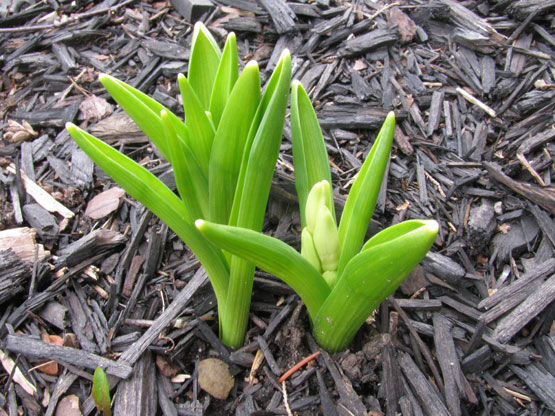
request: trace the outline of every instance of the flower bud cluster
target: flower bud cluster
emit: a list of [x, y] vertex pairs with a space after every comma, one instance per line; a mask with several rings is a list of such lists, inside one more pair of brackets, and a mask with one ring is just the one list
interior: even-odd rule
[[315, 184], [312, 188], [308, 196], [305, 210], [306, 216], [306, 227], [302, 230], [301, 239], [301, 255], [311, 263], [323, 276], [331, 288], [334, 284], [337, 276], [337, 271], [339, 256], [339, 236], [335, 218], [333, 213], [332, 202], [331, 186], [328, 181], [324, 180]]

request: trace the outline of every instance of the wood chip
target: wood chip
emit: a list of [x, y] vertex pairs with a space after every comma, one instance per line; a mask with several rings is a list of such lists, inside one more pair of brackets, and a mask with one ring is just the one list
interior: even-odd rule
[[[56, 212], [65, 218], [70, 219], [74, 217], [74, 213], [58, 202], [47, 192], [30, 179], [21, 171], [21, 177], [23, 181], [27, 194], [33, 197], [37, 203], [50, 212]], [[15, 165], [11, 164], [7, 167], [8, 172], [16, 174]]]
[[23, 226], [22, 228], [14, 228], [0, 231], [0, 251], [12, 249], [15, 254], [22, 260], [30, 263], [34, 263], [36, 258], [39, 262], [51, 254], [46, 250], [42, 244], [37, 244], [35, 240], [36, 231]]

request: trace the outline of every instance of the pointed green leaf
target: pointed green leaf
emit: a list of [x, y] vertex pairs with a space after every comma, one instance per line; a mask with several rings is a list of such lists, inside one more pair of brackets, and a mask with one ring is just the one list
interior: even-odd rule
[[114, 99], [119, 104], [160, 151], [165, 159], [169, 161], [169, 153], [163, 132], [159, 115], [162, 110], [166, 111], [174, 129], [178, 135], [183, 136], [185, 127], [182, 121], [168, 109], [140, 91], [121, 81], [115, 78], [105, 74], [100, 74], [99, 80]]
[[[314, 323], [314, 332], [316, 339], [321, 346], [331, 351], [338, 351], [347, 347], [358, 330], [374, 309], [387, 297], [394, 292], [401, 282], [424, 257], [431, 247], [438, 232], [438, 225], [436, 221], [422, 220], [412, 220], [388, 228], [375, 236], [375, 242], [352, 258], [339, 278], [334, 288], [319, 312]], [[349, 307], [345, 308], [346, 303]]]
[[203, 110], [208, 110], [210, 105], [210, 100], [221, 57], [221, 52], [214, 38], [205, 26], [201, 22], [197, 22], [194, 28], [189, 63], [188, 78], [194, 91], [197, 95], [202, 106]]
[[[282, 135], [286, 109], [288, 101], [291, 72], [291, 57], [287, 50], [282, 55], [277, 67], [269, 82], [251, 127], [245, 148], [230, 220], [230, 224], [258, 231], [262, 228], [263, 221], [276, 162], [279, 152]], [[254, 271], [254, 266], [242, 259], [233, 256], [231, 260], [230, 279], [228, 290], [228, 302], [233, 302], [241, 307], [230, 310], [223, 318], [223, 329], [232, 331], [222, 334], [222, 340], [226, 345], [235, 346], [241, 346], [248, 321], [248, 316]]]
[[173, 168], [176, 185], [182, 200], [186, 207], [190, 218], [205, 218], [208, 208], [208, 180], [203, 174], [203, 170], [198, 163], [195, 156], [190, 148], [185, 141], [179, 139], [173, 127], [166, 111], [162, 110], [161, 115], [162, 126], [171, 156], [170, 162]]
[[227, 264], [220, 250], [218, 250], [204, 238], [193, 225], [183, 203], [175, 194], [150, 172], [129, 158], [103, 142], [72, 124], [68, 122], [66, 129], [82, 150], [130, 195], [143, 204], [169, 226], [191, 249], [205, 268], [209, 276], [218, 300], [225, 308], [226, 297], [229, 275]]
[[342, 215], [339, 227], [339, 234], [341, 251], [339, 260], [338, 273], [340, 276], [344, 268], [351, 258], [360, 250], [374, 210], [389, 158], [395, 126], [395, 118], [394, 113], [390, 112], [378, 134], [377, 138], [357, 176], [348, 196]]
[[260, 82], [258, 65], [254, 62], [250, 62], [244, 69], [233, 89], [223, 113], [212, 147], [209, 170], [210, 184], [210, 214], [208, 218], [212, 221], [223, 224], [228, 223], [232, 206], [245, 145], [254, 116], [260, 100]]
[[196, 156], [200, 165], [203, 169], [205, 175], [208, 176], [208, 170], [211, 148], [215, 132], [211, 121], [203, 109], [198, 97], [188, 79], [183, 74], [178, 74], [178, 82], [183, 101], [185, 113], [185, 124], [189, 140], [189, 145]]
[[244, 150], [238, 182], [229, 224], [257, 230], [261, 229], [274, 171], [282, 136], [286, 109], [289, 93], [289, 86], [291, 74], [291, 58], [288, 50], [285, 49], [269, 81], [252, 123]]
[[107, 377], [104, 371], [101, 367], [96, 367], [93, 378], [92, 396], [96, 406], [99, 412], [100, 412], [105, 416], [111, 416], [111, 402], [110, 391]]
[[[331, 176], [328, 157], [322, 133], [314, 109], [308, 96], [302, 85], [299, 81], [293, 81], [291, 95], [291, 129], [295, 175], [295, 180], [301, 216], [301, 227], [306, 226], [305, 208], [308, 195], [313, 186], [318, 182], [325, 180], [331, 184]], [[335, 218], [333, 200], [330, 193], [331, 211]]]
[[228, 35], [222, 56], [215, 79], [210, 104], [210, 113], [212, 114], [214, 125], [218, 126], [229, 96], [238, 77], [238, 60], [235, 34], [231, 31]]
[[329, 287], [316, 269], [294, 249], [278, 239], [247, 229], [216, 224], [201, 220], [197, 220], [195, 224], [204, 236], [222, 248], [255, 264], [267, 272], [277, 276], [294, 289], [306, 305], [311, 317], [315, 317], [322, 304], [330, 292]]
[[361, 251], [365, 251], [376, 246], [394, 241], [402, 241], [397, 239], [406, 238], [411, 235], [413, 239], [417, 234], [410, 234], [416, 231], [427, 233], [428, 232], [435, 232], [437, 235], [437, 229], [438, 225], [436, 221], [426, 220], [407, 220], [389, 227], [379, 232], [370, 238], [364, 245]]

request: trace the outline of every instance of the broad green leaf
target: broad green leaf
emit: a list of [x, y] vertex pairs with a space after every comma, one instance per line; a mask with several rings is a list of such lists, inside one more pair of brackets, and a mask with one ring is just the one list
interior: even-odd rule
[[185, 141], [179, 139], [173, 127], [166, 111], [162, 110], [161, 115], [162, 126], [171, 156], [170, 162], [173, 168], [176, 185], [182, 200], [186, 207], [190, 218], [205, 218], [208, 211], [208, 180], [203, 174], [203, 170], [199, 165], [194, 154]]
[[66, 129], [82, 150], [130, 195], [143, 204], [169, 226], [190, 248], [195, 254], [206, 270], [211, 280], [218, 302], [223, 302], [220, 306], [225, 307], [226, 297], [229, 275], [227, 264], [220, 250], [218, 250], [203, 237], [194, 226], [183, 203], [175, 194], [150, 172], [129, 158], [103, 142], [72, 124], [68, 122]]
[[260, 82], [258, 65], [254, 62], [250, 62], [244, 69], [233, 89], [223, 113], [213, 142], [210, 160], [209, 174], [210, 214], [208, 218], [212, 221], [223, 224], [228, 223], [232, 206], [245, 145], [254, 116], [260, 100]]
[[[322, 133], [314, 109], [308, 96], [302, 85], [299, 81], [293, 81], [291, 95], [291, 129], [295, 175], [295, 180], [301, 217], [301, 227], [306, 226], [306, 219], [305, 208], [308, 195], [313, 186], [318, 182], [325, 180], [331, 184], [331, 176], [328, 157]], [[331, 211], [335, 218], [333, 200], [330, 193], [330, 201]]]
[[395, 126], [395, 118], [394, 113], [390, 112], [378, 134], [377, 138], [357, 176], [348, 196], [342, 215], [339, 227], [339, 234], [341, 251], [339, 260], [338, 273], [341, 277], [343, 269], [352, 257], [360, 251], [371, 218], [373, 214], [389, 158]]
[[208, 170], [211, 148], [215, 133], [213, 124], [203, 109], [198, 97], [188, 79], [183, 74], [178, 74], [178, 82], [183, 101], [185, 113], [185, 124], [189, 140], [189, 144], [205, 174], [208, 178]]
[[267, 272], [277, 276], [294, 289], [306, 305], [311, 317], [313, 319], [330, 292], [329, 287], [316, 269], [294, 249], [278, 239], [247, 229], [216, 224], [201, 220], [196, 220], [196, 226], [204, 236], [222, 248], [255, 264]]
[[96, 406], [99, 412], [100, 412], [105, 416], [111, 416], [111, 402], [110, 391], [107, 377], [104, 371], [101, 367], [96, 367], [93, 378], [92, 396]]
[[[261, 230], [276, 162], [279, 152], [282, 135], [286, 109], [288, 101], [291, 72], [291, 60], [290, 55], [287, 50], [282, 55], [279, 63], [270, 80], [254, 119], [245, 148], [230, 220], [230, 225], [235, 225], [257, 231]], [[254, 265], [234, 255], [231, 260], [230, 273], [230, 281], [228, 289], [228, 306], [233, 309], [227, 312], [222, 326], [225, 331], [231, 328], [231, 333], [222, 333], [222, 340], [226, 345], [241, 346], [248, 321], [248, 314], [253, 281]], [[258, 125], [258, 115], [262, 116]]]
[[408, 224], [402, 223], [391, 227], [376, 235], [376, 240], [379, 244], [371, 245], [352, 258], [345, 268], [328, 298], [320, 310], [314, 323], [314, 334], [319, 344], [330, 351], [338, 351], [346, 348], [360, 327], [376, 307], [387, 297], [394, 292], [402, 281], [423, 258], [432, 246], [438, 231], [437, 221], [413, 220]]
[[160, 151], [165, 159], [169, 161], [169, 153], [162, 130], [160, 116], [161, 111], [166, 111], [174, 129], [179, 136], [183, 137], [185, 133], [185, 125], [174, 113], [145, 94], [122, 81], [105, 74], [100, 74], [99, 80], [114, 99], [125, 111]]
[[238, 62], [236, 42], [236, 38], [234, 33], [229, 33], [220, 62], [214, 83], [210, 104], [210, 113], [212, 114], [214, 125], [218, 126], [229, 96], [238, 77]]
[[379, 232], [370, 238], [364, 245], [361, 251], [364, 251], [368, 249], [385, 243], [389, 243], [397, 238], [401, 238], [407, 235], [414, 235], [409, 233], [417, 230], [422, 231], [426, 231], [421, 227], [427, 227], [432, 230], [438, 225], [435, 221], [423, 220], [407, 220], [389, 227]]
[[194, 29], [189, 62], [188, 77], [192, 88], [197, 95], [201, 104], [203, 110], [209, 110], [212, 92], [221, 57], [221, 52], [214, 38], [205, 26], [200, 22], [196, 22]]

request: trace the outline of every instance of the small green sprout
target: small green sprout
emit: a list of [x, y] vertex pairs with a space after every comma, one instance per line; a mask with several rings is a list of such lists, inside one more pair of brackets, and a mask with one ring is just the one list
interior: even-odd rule
[[239, 76], [236, 41], [233, 33], [229, 33], [222, 53], [213, 37], [202, 23], [196, 23], [194, 30], [188, 76], [180, 75], [178, 81], [185, 112], [184, 122], [168, 109], [138, 90], [108, 75], [100, 75], [100, 81], [114, 99], [129, 115], [150, 139], [173, 168], [178, 196], [146, 169], [101, 141], [72, 124], [66, 126], [69, 133], [81, 148], [110, 176], [135, 199], [141, 202], [171, 228], [193, 251], [206, 270], [217, 298], [221, 340], [230, 347], [239, 347], [243, 344], [248, 320], [255, 265], [213, 246], [194, 226], [194, 220], [200, 218], [253, 230], [261, 231], [275, 166], [279, 152], [288, 100], [291, 75], [291, 59], [288, 51], [284, 51], [261, 96], [260, 73], [256, 62], [247, 63]]
[[307, 307], [316, 340], [324, 348], [333, 352], [347, 348], [358, 330], [376, 307], [393, 292], [430, 249], [438, 232], [438, 223], [432, 220], [409, 220], [392, 226], [378, 233], [363, 244], [370, 220], [374, 210], [389, 158], [395, 125], [394, 113], [388, 115], [350, 191], [337, 228], [333, 208], [329, 164], [321, 131], [309, 97], [299, 83], [295, 82], [292, 89], [291, 108], [291, 124], [296, 185], [298, 194], [302, 228], [300, 253], [279, 240], [254, 231], [221, 225], [199, 220], [196, 225], [203, 235], [224, 249], [249, 261], [282, 279], [298, 293]]
[[111, 416], [112, 413], [111, 408], [111, 402], [110, 391], [108, 382], [107, 377], [104, 371], [101, 367], [96, 367], [93, 378], [92, 396], [98, 410], [100, 412], [105, 416]]

